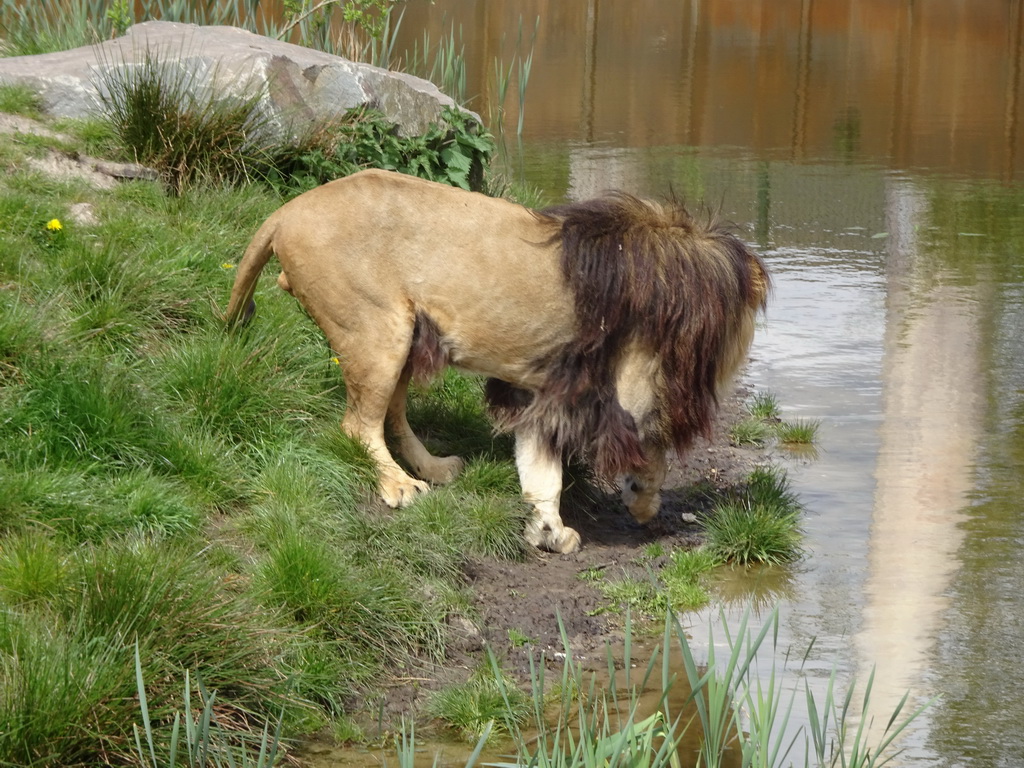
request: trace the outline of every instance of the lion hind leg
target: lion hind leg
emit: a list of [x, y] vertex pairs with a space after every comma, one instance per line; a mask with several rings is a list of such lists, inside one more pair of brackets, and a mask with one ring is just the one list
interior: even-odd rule
[[552, 452], [546, 443], [535, 431], [521, 431], [516, 433], [516, 463], [525, 500], [534, 508], [525, 528], [524, 535], [528, 543], [536, 547], [558, 553], [572, 553], [580, 547], [580, 537], [577, 531], [564, 525], [559, 512], [560, 496], [562, 488], [562, 466], [561, 457]]
[[384, 426], [391, 401], [400, 381], [412, 332], [411, 323], [405, 335], [396, 333], [393, 338], [384, 338], [379, 334], [373, 334], [373, 338], [358, 335], [358, 347], [346, 344], [347, 335], [340, 328], [325, 322], [320, 324], [343, 364], [348, 401], [341, 427], [348, 435], [362, 442], [376, 463], [379, 477], [379, 493], [388, 506], [395, 508], [408, 506], [419, 495], [429, 490], [428, 483], [413, 478], [395, 461], [385, 442]]
[[460, 474], [464, 466], [463, 460], [459, 456], [437, 457], [430, 453], [410, 427], [407, 418], [407, 397], [408, 385], [412, 375], [411, 367], [406, 366], [393, 393], [388, 413], [389, 421], [395, 437], [399, 454], [408, 464], [418, 477], [432, 484], [439, 485], [449, 483]]

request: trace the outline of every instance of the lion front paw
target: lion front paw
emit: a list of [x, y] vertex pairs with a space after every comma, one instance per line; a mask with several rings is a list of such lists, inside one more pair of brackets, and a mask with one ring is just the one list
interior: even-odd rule
[[380, 486], [380, 495], [388, 506], [394, 508], [400, 508], [408, 506], [420, 495], [428, 492], [429, 486], [426, 482], [407, 477], [382, 480]]
[[528, 543], [539, 549], [561, 554], [567, 554], [577, 551], [580, 547], [580, 535], [576, 530], [560, 524], [556, 525], [545, 524], [538, 520], [534, 520], [527, 524], [524, 536]]

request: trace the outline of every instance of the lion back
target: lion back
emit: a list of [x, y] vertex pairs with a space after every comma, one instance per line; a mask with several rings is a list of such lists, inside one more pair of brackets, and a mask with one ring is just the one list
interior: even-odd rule
[[711, 433], [720, 383], [730, 378], [745, 357], [754, 315], [765, 306], [770, 280], [761, 258], [718, 222], [699, 223], [680, 203], [653, 203], [622, 193], [613, 193], [597, 199], [550, 208], [537, 215], [550, 221], [561, 256], [561, 269], [573, 295], [578, 325], [577, 337], [549, 359], [537, 362], [547, 375], [543, 386], [529, 402], [500, 391], [500, 385], [493, 385], [489, 395], [503, 424], [517, 428], [527, 421], [547, 435], [554, 449], [588, 453], [599, 473], [609, 478], [637, 468], [645, 460], [636, 423], [616, 400], [615, 366], [627, 344], [634, 343], [658, 356], [665, 389], [658, 413], [648, 415], [644, 438], [686, 450], [696, 435]]

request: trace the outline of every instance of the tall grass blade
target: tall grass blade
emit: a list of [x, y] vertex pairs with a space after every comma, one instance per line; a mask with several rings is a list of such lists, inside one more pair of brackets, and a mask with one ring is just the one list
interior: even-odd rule
[[[151, 723], [141, 664], [138, 642], [135, 642], [135, 660], [136, 682], [139, 702], [148, 748], [151, 763], [156, 768], [157, 764]], [[141, 745], [138, 744], [139, 739], [136, 727], [135, 736], [141, 759], [142, 756]]]

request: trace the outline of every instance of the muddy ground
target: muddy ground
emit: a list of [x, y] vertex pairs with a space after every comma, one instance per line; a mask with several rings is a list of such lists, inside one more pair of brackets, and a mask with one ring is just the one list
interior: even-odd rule
[[[475, 616], [470, 620], [457, 617], [452, 624], [453, 641], [444, 665], [402, 669], [385, 687], [374, 692], [361, 708], [387, 720], [419, 711], [432, 691], [444, 685], [465, 680], [485, 660], [488, 647], [502, 660], [503, 667], [524, 684], [529, 681], [529, 659], [543, 652], [552, 665], [564, 647], [559, 628], [560, 616], [575, 659], [605, 659], [607, 643], [615, 644], [622, 632], [622, 615], [605, 609], [609, 601], [579, 574], [592, 568], [604, 569], [609, 577], [645, 573], [645, 568], [659, 566], [658, 558], [638, 565], [648, 545], [658, 541], [665, 552], [701, 543], [700, 519], [710, 505], [711, 490], [723, 491], [741, 483], [754, 467], [771, 460], [770, 449], [734, 446], [729, 442], [729, 427], [746, 416], [743, 405], [750, 392], [741, 389], [720, 411], [712, 440], [699, 439], [684, 460], [672, 457], [659, 515], [645, 527], [635, 523], [616, 496], [604, 494], [584, 482], [568, 490], [563, 502], [563, 519], [582, 534], [582, 549], [568, 556], [532, 551], [524, 562], [474, 560], [465, 564], [466, 581], [474, 596]], [[510, 632], [530, 640], [526, 644], [513, 643]]]

